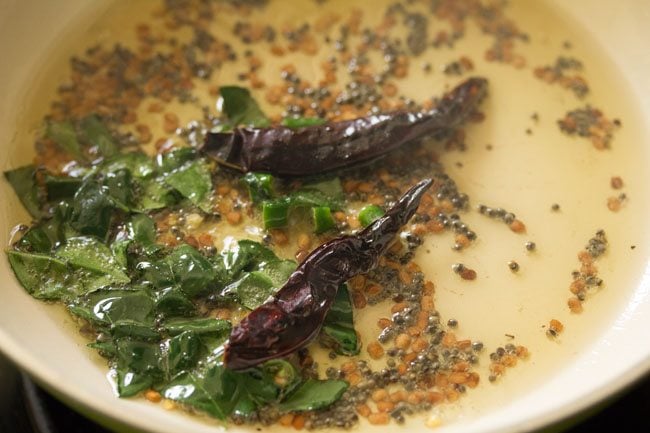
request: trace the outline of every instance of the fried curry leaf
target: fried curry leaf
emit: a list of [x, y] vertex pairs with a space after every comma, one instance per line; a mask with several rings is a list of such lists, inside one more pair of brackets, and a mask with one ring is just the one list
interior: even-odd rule
[[74, 296], [75, 293], [69, 294], [68, 291], [74, 291], [72, 286], [69, 285], [68, 278], [69, 270], [64, 262], [56, 259], [48, 255], [24, 253], [17, 251], [7, 251], [8, 258], [11, 266], [18, 280], [25, 289], [35, 298], [49, 300], [66, 299], [69, 295]]
[[191, 319], [178, 319], [167, 321], [164, 325], [165, 330], [171, 335], [177, 335], [183, 332], [191, 331], [199, 335], [203, 335], [219, 337], [225, 337], [230, 334], [231, 326], [230, 321], [211, 318], [193, 318]]
[[262, 111], [257, 103], [252, 97], [249, 90], [241, 87], [233, 86], [222, 86], [219, 91], [220, 93], [220, 104], [222, 112], [226, 115], [228, 120], [232, 126], [245, 125], [256, 127], [265, 127], [270, 125], [270, 121]]
[[127, 231], [130, 239], [143, 245], [150, 245], [155, 243], [156, 237], [156, 229], [154, 221], [149, 216], [142, 214], [135, 214], [131, 219], [126, 226]]
[[139, 152], [131, 152], [127, 153], [118, 154], [106, 160], [103, 164], [100, 171], [103, 173], [113, 173], [120, 170], [128, 170], [134, 178], [139, 179], [149, 178], [153, 176], [155, 169], [155, 165], [150, 157], [143, 153]]
[[80, 187], [82, 185], [83, 179], [77, 177], [65, 176], [57, 176], [46, 173], [44, 176], [45, 189], [48, 201], [66, 200], [72, 198]]
[[84, 160], [85, 157], [82, 151], [81, 145], [78, 139], [74, 124], [70, 121], [64, 121], [60, 122], [52, 121], [47, 124], [45, 133], [46, 137], [53, 141], [61, 148], [72, 156], [79, 160]]
[[155, 313], [155, 305], [151, 295], [144, 290], [106, 288], [94, 291], [79, 298], [70, 304], [69, 308], [72, 313], [98, 326], [110, 328], [111, 324], [131, 322], [153, 326]]
[[156, 310], [162, 315], [175, 317], [180, 316], [185, 317], [194, 315], [196, 312], [196, 308], [194, 304], [186, 294], [177, 286], [173, 286], [159, 290], [156, 294]]
[[49, 254], [53, 247], [57, 247], [65, 241], [66, 237], [74, 234], [67, 224], [67, 220], [69, 219], [70, 207], [67, 203], [63, 202], [54, 208], [52, 215], [47, 218], [42, 219], [31, 227], [23, 235], [16, 245], [17, 249], [24, 252], [39, 253]]
[[122, 397], [126, 397], [135, 395], [151, 387], [156, 380], [163, 377], [163, 370], [161, 349], [159, 344], [134, 340], [129, 338], [121, 338], [116, 341], [116, 365], [118, 394]]
[[108, 173], [103, 179], [103, 185], [106, 189], [108, 194], [113, 201], [115, 207], [127, 212], [134, 208], [134, 187], [131, 172], [125, 169], [121, 169], [114, 172]]
[[36, 181], [36, 167], [33, 165], [28, 165], [4, 172], [5, 177], [13, 188], [17, 196], [25, 208], [33, 218], [37, 219], [42, 216], [41, 205], [42, 205], [40, 195], [39, 188]]
[[143, 180], [140, 184], [140, 193], [136, 205], [137, 210], [148, 211], [162, 209], [172, 205], [177, 202], [177, 200], [173, 193], [173, 189], [165, 183], [164, 179], [161, 176], [160, 178], [148, 179]]
[[286, 412], [295, 411], [307, 411], [320, 409], [329, 406], [340, 398], [350, 385], [346, 382], [341, 380], [321, 380], [309, 379], [302, 383], [283, 401], [279, 405], [279, 409]]
[[251, 241], [240, 241], [237, 245], [222, 253], [223, 261], [227, 275], [226, 280], [233, 281], [222, 290], [223, 295], [233, 297], [235, 301], [249, 309], [254, 309], [263, 303], [280, 287], [284, 284], [296, 267], [296, 263], [290, 260], [281, 260], [273, 252], [259, 244]]
[[165, 398], [183, 403], [196, 409], [204, 412], [216, 418], [223, 420], [232, 412], [240, 396], [240, 388], [237, 381], [236, 374], [224, 368], [221, 362], [208, 367], [203, 371], [181, 373], [164, 386], [161, 393]]
[[357, 355], [360, 351], [360, 346], [357, 334], [354, 328], [353, 311], [352, 304], [347, 286], [345, 284], [339, 287], [336, 297], [324, 321], [320, 336], [323, 344], [327, 347], [331, 348], [337, 353], [342, 355], [351, 356]]
[[202, 210], [207, 213], [212, 213], [211, 197], [212, 187], [212, 181], [210, 169], [207, 163], [203, 160], [194, 160], [187, 163], [176, 169], [167, 175], [165, 179], [166, 184], [172, 187], [191, 202]]
[[55, 252], [55, 256], [66, 261], [74, 267], [83, 268], [98, 274], [105, 274], [112, 284], [122, 284], [130, 282], [130, 278], [126, 275], [122, 266], [118, 262], [109, 248], [95, 238], [91, 237], [75, 237], [67, 240], [66, 243]]
[[274, 195], [273, 186], [273, 178], [270, 174], [260, 173], [254, 173], [250, 172], [242, 177], [242, 181], [247, 187], [251, 201], [254, 203], [259, 203], [265, 200], [271, 199]]
[[224, 290], [224, 293], [234, 293], [239, 303], [245, 307], [251, 310], [256, 308], [262, 304], [280, 287], [284, 284], [296, 267], [296, 263], [289, 260], [278, 260], [266, 263], [261, 266], [259, 271], [253, 271], [245, 273], [243, 277], [227, 286]]
[[214, 282], [217, 275], [212, 263], [194, 248], [187, 244], [183, 244], [176, 247], [163, 259], [153, 264], [146, 270], [145, 278], [159, 288], [162, 288], [173, 285], [178, 285], [184, 294], [191, 298], [196, 296], [209, 290]]
[[105, 239], [115, 210], [115, 204], [109, 193], [108, 188], [90, 179], [82, 185], [76, 193], [73, 200], [70, 219], [71, 226], [80, 233], [84, 235], [93, 235], [101, 239]]
[[224, 368], [222, 362], [214, 362], [201, 369], [182, 373], [175, 377], [169, 385], [164, 386], [161, 393], [166, 398], [181, 402], [217, 418], [224, 420], [232, 413], [236, 413], [244, 415], [249, 414], [258, 408], [282, 398], [286, 392], [292, 390], [300, 379], [294, 367], [286, 361], [273, 361], [251, 370], [241, 373], [233, 372]]
[[96, 115], [91, 115], [81, 120], [80, 125], [80, 129], [86, 141], [93, 146], [95, 146], [101, 155], [105, 157], [110, 157], [116, 154], [118, 151], [117, 145], [112, 135], [108, 129]]
[[33, 296], [40, 299], [70, 301], [76, 297], [105, 286], [118, 282], [129, 282], [128, 277], [118, 272], [112, 275], [102, 272], [96, 272], [95, 263], [78, 260], [67, 261], [67, 257], [56, 258], [49, 255], [28, 253], [11, 250], [7, 252], [10, 264], [17, 278], [26, 290]]
[[181, 371], [192, 368], [197, 364], [201, 351], [201, 342], [199, 337], [192, 331], [185, 331], [169, 339], [165, 344], [166, 348], [166, 367], [171, 376]]

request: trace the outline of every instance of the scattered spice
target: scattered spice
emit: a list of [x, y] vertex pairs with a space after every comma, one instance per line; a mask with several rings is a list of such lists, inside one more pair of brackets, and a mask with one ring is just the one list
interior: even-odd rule
[[612, 176], [610, 180], [610, 184], [611, 188], [617, 190], [623, 188], [624, 184], [623, 179], [619, 176]]
[[553, 320], [550, 320], [548, 328], [546, 332], [547, 336], [554, 338], [558, 336], [564, 329], [564, 325], [559, 321], [555, 319], [551, 319]]
[[607, 207], [610, 211], [614, 212], [618, 212], [621, 208], [624, 202], [626, 201], [627, 197], [626, 195], [622, 193], [617, 196], [612, 196], [608, 197], [607, 202]]
[[621, 125], [616, 120], [612, 121], [606, 118], [603, 112], [588, 105], [583, 108], [579, 108], [568, 112], [563, 119], [557, 120], [560, 130], [569, 135], [576, 135], [590, 139], [593, 145], [597, 149], [602, 150], [609, 147], [613, 138], [613, 132]]
[[570, 74], [573, 72], [580, 72], [583, 68], [582, 62], [574, 58], [559, 56], [554, 65], [538, 67], [534, 69], [534, 75], [541, 80], [550, 84], [557, 83], [563, 87], [572, 91], [579, 99], [584, 97], [589, 93], [589, 88], [584, 78], [576, 73]]
[[598, 259], [607, 251], [608, 243], [604, 230], [598, 230], [594, 236], [588, 242], [584, 250], [578, 252], [578, 258], [581, 265], [580, 269], [572, 272], [573, 280], [569, 287], [570, 292], [574, 295], [569, 298], [568, 305], [571, 312], [575, 313], [579, 313], [583, 311], [583, 304], [589, 293], [603, 286], [603, 280], [598, 277], [598, 270], [594, 262]]
[[495, 382], [505, 373], [507, 368], [516, 366], [518, 360], [528, 358], [529, 354], [528, 349], [524, 346], [519, 345], [517, 346], [511, 343], [507, 343], [504, 347], [499, 347], [493, 352], [489, 356], [491, 362], [489, 368], [490, 373], [487, 379], [491, 382]]

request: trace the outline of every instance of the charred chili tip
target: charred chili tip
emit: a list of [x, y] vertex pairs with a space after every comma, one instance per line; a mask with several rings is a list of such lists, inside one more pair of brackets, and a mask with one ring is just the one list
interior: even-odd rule
[[234, 327], [224, 353], [224, 362], [226, 367], [233, 370], [242, 370], [253, 367], [263, 362], [288, 355], [306, 346], [318, 335], [340, 285], [356, 275], [367, 272], [376, 267], [380, 258], [390, 246], [393, 239], [415, 213], [425, 192], [434, 182], [430, 179], [425, 179], [408, 190], [386, 214], [355, 235], [341, 237], [324, 243], [309, 254], [274, 297], [253, 311]]
[[421, 112], [401, 110], [386, 114], [373, 115], [350, 120], [333, 122], [297, 128], [278, 126], [263, 128], [237, 128], [230, 132], [208, 133], [201, 151], [226, 166], [235, 167], [245, 172], [254, 171], [265, 172], [280, 176], [294, 176], [313, 175], [353, 166], [379, 157], [407, 143], [429, 136], [438, 136], [455, 128], [472, 115], [487, 91], [487, 79], [474, 77], [463, 82], [441, 98], [433, 109]]

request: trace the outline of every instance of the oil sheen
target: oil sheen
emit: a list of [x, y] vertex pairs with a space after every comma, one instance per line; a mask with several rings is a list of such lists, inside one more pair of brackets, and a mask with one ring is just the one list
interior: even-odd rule
[[[429, 49], [412, 61], [409, 76], [398, 81], [401, 94], [420, 102], [442, 92], [462, 78], [445, 75], [442, 68], [463, 54], [474, 62], [472, 74], [489, 78], [489, 95], [481, 107], [486, 120], [465, 127], [467, 149], [445, 151], [437, 143], [444, 168], [470, 198], [470, 209], [462, 218], [478, 233], [478, 240], [462, 252], [454, 251], [452, 233], [426, 238], [415, 259], [436, 287], [435, 302], [444, 324], [451, 318], [458, 320], [457, 337], [483, 341], [485, 348], [480, 356], [481, 381], [477, 389], [469, 390], [457, 403], [438, 406], [432, 410], [445, 425], [469, 421], [533, 391], [535, 387], [576, 361], [614, 321], [629, 301], [641, 277], [648, 233], [640, 229], [649, 214], [644, 163], [647, 159], [643, 126], [636, 112], [636, 103], [617, 70], [585, 32], [541, 0], [511, 1], [505, 11], [530, 38], [517, 48], [526, 59], [525, 68], [485, 60], [484, 53], [492, 40], [470, 23], [465, 36], [453, 48]], [[69, 41], [51, 52], [51, 72], [42, 75], [33, 88], [36, 96], [29, 104], [20, 137], [34, 134], [57, 87], [67, 75], [67, 58], [96, 43], [134, 45], [134, 25], [147, 20], [158, 2], [101, 2], [76, 29], [71, 29]], [[302, 21], [330, 10], [342, 12], [354, 6], [364, 10], [364, 24], [378, 23], [390, 1], [331, 0], [321, 2], [271, 2], [263, 12], [252, 11], [251, 20], [262, 17], [273, 26]], [[571, 314], [567, 306], [572, 271], [579, 268], [577, 254], [598, 229], [605, 229], [609, 243], [608, 252], [596, 262], [604, 285], [589, 295], [582, 314]], [[622, 120], [622, 127], [616, 131], [610, 149], [597, 151], [588, 140], [564, 135], [556, 124], [567, 111], [587, 105], [599, 108], [609, 117]], [[559, 55], [580, 59], [591, 92], [580, 101], [570, 91], [535, 78], [533, 68], [553, 64]], [[280, 67], [290, 60], [305, 79], [317, 80], [327, 47], [314, 57], [296, 53], [282, 58], [258, 52], [265, 62], [258, 75], [275, 83]], [[488, 382], [489, 352], [508, 343], [526, 345], [531, 355], [493, 383]], [[515, 234], [504, 224], [479, 214], [474, 208], [479, 204], [506, 208], [527, 224], [526, 234]], [[388, 303], [360, 310], [355, 318], [364, 343], [377, 336], [376, 318], [389, 316]], [[213, 74], [210, 85], [238, 84], [237, 74], [246, 68], [229, 63]], [[219, 225], [214, 227], [214, 236], [260, 239], [261, 233], [249, 224], [236, 230]], [[230, 16], [218, 15], [213, 25], [239, 51], [242, 45], [230, 34], [233, 23]], [[201, 116], [199, 106], [176, 104], [166, 109], [177, 113], [183, 124]], [[452, 270], [453, 263], [462, 263], [478, 272], [475, 281], [463, 281]], [[612, 213], [606, 206], [607, 198], [622, 192], [628, 197], [620, 211]], [[566, 328], [557, 339], [549, 339], [545, 331], [550, 319], [560, 320]], [[156, 130], [162, 129], [161, 119], [142, 109], [138, 120]], [[206, 106], [216, 105], [206, 88], [194, 91]], [[611, 176], [623, 177], [625, 188], [616, 192], [609, 186]], [[263, 91], [252, 91], [268, 113], [278, 110], [265, 105]], [[422, 427], [423, 418], [407, 419], [407, 427]], [[514, 274], [506, 264], [513, 259], [521, 266]], [[339, 364], [322, 357], [321, 368]], [[534, 252], [524, 248], [527, 240], [537, 243]], [[427, 74], [421, 66], [428, 63], [433, 67]], [[553, 203], [561, 205], [558, 212], [550, 210]], [[281, 253], [292, 257], [291, 246]], [[98, 368], [107, 368], [98, 358]]]

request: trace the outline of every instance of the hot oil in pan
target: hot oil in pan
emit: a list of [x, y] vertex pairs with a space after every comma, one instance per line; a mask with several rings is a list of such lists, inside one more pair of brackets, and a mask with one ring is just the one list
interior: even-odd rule
[[[455, 404], [434, 408], [445, 422], [455, 418], [470, 419], [527, 394], [559, 370], [571, 365], [611, 326], [630, 299], [641, 274], [643, 257], [647, 256], [646, 238], [641, 229], [649, 211], [643, 199], [648, 192], [644, 184], [645, 132], [635, 111], [636, 105], [619, 72], [590, 40], [588, 34], [540, 1], [513, 2], [505, 11], [528, 37], [514, 42], [514, 51], [525, 60], [508, 63], [487, 61], [485, 53], [494, 42], [469, 21], [464, 34], [452, 47], [432, 48], [432, 41], [444, 24], [429, 16], [428, 48], [419, 56], [410, 59], [409, 76], [395, 80], [401, 95], [420, 103], [471, 74], [485, 76], [490, 80], [489, 96], [481, 108], [486, 120], [466, 126], [465, 150], [445, 150], [437, 143], [444, 169], [470, 198], [470, 208], [461, 217], [477, 234], [477, 240], [462, 251], [455, 251], [453, 233], [425, 237], [416, 257], [426, 276], [436, 284], [435, 303], [444, 323], [453, 318], [458, 324], [454, 330], [459, 339], [481, 340], [485, 348], [480, 354], [481, 383]], [[379, 23], [390, 1], [368, 3], [332, 0], [325, 2], [270, 3], [262, 13], [252, 9], [249, 20], [260, 20], [280, 30], [286, 22], [302, 22], [307, 17], [349, 10], [353, 5], [363, 10], [363, 22]], [[93, 41], [109, 44], [118, 41], [133, 48], [137, 46], [133, 28], [157, 6], [139, 1], [135, 6], [120, 2], [110, 7], [84, 38], [84, 47], [71, 44], [65, 55], [80, 51]], [[581, 268], [577, 255], [598, 229], [605, 229], [610, 250], [596, 262], [604, 285], [588, 295], [582, 314], [571, 314], [567, 302], [573, 270]], [[597, 150], [589, 139], [563, 134], [556, 123], [569, 111], [589, 106], [600, 109], [610, 119], [620, 119], [623, 126], [616, 128], [609, 149]], [[302, 78], [314, 82], [323, 74], [321, 64], [332, 52], [337, 34], [328, 42], [318, 39], [323, 48], [316, 57], [300, 52], [280, 57], [255, 49], [263, 64], [256, 74], [269, 84], [280, 82], [279, 72], [285, 64], [292, 63]], [[210, 95], [210, 85], [241, 84], [239, 75], [248, 68], [242, 55], [241, 62], [229, 63], [214, 72], [209, 84], [197, 84], [198, 104], [172, 104], [165, 109], [175, 112], [183, 124], [201, 116], [200, 105], [214, 107], [215, 97]], [[494, 384], [489, 381], [489, 353], [508, 344], [525, 345], [531, 356], [506, 372]], [[590, 89], [583, 98], [557, 82], [549, 83], [535, 75], [535, 69], [556, 65], [559, 58], [579, 60], [581, 68], [570, 62], [563, 74], [582, 76]], [[366, 346], [377, 336], [377, 317], [390, 317], [388, 303], [357, 311], [357, 322]], [[501, 221], [481, 215], [475, 208], [479, 204], [506, 209], [526, 224], [526, 233], [514, 233]], [[239, 53], [248, 47], [232, 35], [233, 18], [218, 14], [210, 27]], [[144, 103], [137, 120], [150, 126], [155, 136], [163, 136], [162, 116], [147, 112]], [[214, 226], [214, 234], [259, 239], [259, 232], [246, 224], [225, 232], [222, 225]], [[463, 280], [452, 268], [459, 263], [476, 271], [476, 280]], [[282, 111], [266, 102], [265, 89], [252, 90], [266, 112], [276, 114]], [[557, 338], [547, 337], [549, 320], [558, 319], [566, 328]], [[607, 209], [608, 198], [626, 194], [617, 212]], [[621, 176], [625, 186], [618, 191], [611, 187], [611, 177]], [[39, 86], [50, 95], [55, 85], [44, 77]], [[463, 70], [462, 56], [471, 59], [472, 71]], [[296, 248], [291, 244], [280, 252], [290, 258]], [[427, 11], [430, 5], [417, 3], [409, 9]], [[152, 26], [152, 34], [165, 35], [166, 28]], [[320, 367], [327, 368], [331, 362], [323, 352]], [[345, 66], [338, 66], [337, 74], [344, 83]], [[535, 242], [534, 250], [526, 249], [526, 242]], [[508, 262], [516, 262], [518, 270], [514, 273]], [[378, 53], [370, 53], [370, 61], [377, 61]], [[420, 418], [406, 421], [421, 426]], [[179, 39], [193, 36], [187, 31]]]

